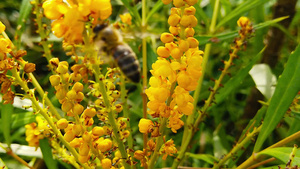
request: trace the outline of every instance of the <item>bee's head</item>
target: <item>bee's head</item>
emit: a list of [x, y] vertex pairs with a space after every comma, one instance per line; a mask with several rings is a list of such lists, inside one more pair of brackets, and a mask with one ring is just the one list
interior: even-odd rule
[[99, 24], [94, 27], [93, 31], [96, 35], [98, 33], [108, 26], [108, 24], [106, 23], [102, 23], [104, 24]]

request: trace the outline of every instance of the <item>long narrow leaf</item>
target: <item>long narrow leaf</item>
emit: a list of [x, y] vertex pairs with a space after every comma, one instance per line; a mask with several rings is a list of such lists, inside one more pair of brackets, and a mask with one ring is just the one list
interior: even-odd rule
[[241, 4], [236, 8], [233, 10], [218, 23], [216, 27], [216, 30], [228, 22], [232, 19], [239, 16], [244, 13], [258, 6], [259, 5], [266, 3], [269, 0], [249, 0]]
[[[210, 42], [211, 42], [213, 37], [213, 39], [217, 39], [217, 41], [222, 41], [230, 39], [238, 36], [238, 30], [230, 32], [226, 33], [223, 33], [215, 35], [199, 35], [194, 37], [199, 41], [199, 44], [200, 46]], [[270, 26], [283, 20], [289, 17], [284, 16], [286, 17], [282, 17], [278, 18], [268, 21], [261, 23], [258, 24], [253, 26], [254, 30], [256, 30], [261, 29], [265, 27]]]
[[157, 1], [153, 8], [151, 10], [147, 15], [146, 20], [146, 24], [148, 21], [152, 16], [152, 15], [162, 8], [163, 5], [165, 5], [161, 2], [163, 1]]
[[30, 0], [22, 0], [22, 4], [21, 4], [19, 17], [17, 23], [18, 24], [17, 29], [15, 35], [16, 42], [17, 48], [20, 48], [21, 38], [21, 36], [25, 29], [25, 24], [28, 19], [30, 13], [32, 8], [32, 6], [30, 2]]
[[200, 154], [186, 153], [186, 156], [188, 156], [194, 159], [197, 159], [202, 160], [208, 163], [213, 165], [214, 163], [218, 161], [219, 160], [215, 157], [209, 154]]
[[[259, 153], [260, 154], [268, 155], [276, 158], [277, 159], [278, 159], [284, 163], [288, 163], [290, 159], [290, 154], [292, 153], [293, 149], [293, 147], [278, 147], [280, 148], [267, 149]], [[299, 166], [300, 164], [300, 151], [297, 151], [293, 160], [292, 166], [296, 166], [295, 165]]]
[[257, 140], [254, 148], [254, 152], [259, 151], [263, 143], [269, 135], [275, 128], [278, 123], [282, 118], [288, 109], [294, 98], [300, 89], [300, 46], [299, 44], [295, 51], [291, 54], [287, 63], [285, 69], [282, 74], [278, 81], [273, 97], [271, 99], [263, 124], [262, 128]]
[[[248, 74], [248, 73], [251, 69], [254, 64], [261, 58], [261, 53], [264, 51], [262, 50], [259, 54], [252, 59], [250, 63], [239, 71], [236, 75], [226, 82], [226, 83], [223, 88], [222, 88], [217, 92], [221, 94], [217, 94], [215, 97], [215, 99], [216, 103], [220, 103], [234, 90], [240, 85], [243, 80]], [[214, 107], [215, 104], [209, 108], [210, 110], [213, 106]]]
[[48, 139], [41, 139], [40, 141], [39, 139], [40, 146], [43, 156], [43, 158], [45, 162], [48, 169], [57, 169], [57, 161], [54, 160], [52, 154], [52, 150], [49, 144], [49, 143]]
[[130, 14], [131, 15], [136, 19], [137, 23], [137, 24], [141, 24], [141, 18], [139, 13], [138, 12], [136, 7], [132, 7], [130, 4], [128, 0], [121, 0], [126, 8], [127, 8]]
[[10, 104], [2, 104], [1, 102], [1, 118], [2, 116], [1, 120], [2, 124], [1, 122], [1, 127], [3, 132], [5, 141], [10, 148], [11, 140], [11, 136], [10, 132], [11, 128], [11, 120], [13, 112], [13, 108], [14, 109], [12, 105]]

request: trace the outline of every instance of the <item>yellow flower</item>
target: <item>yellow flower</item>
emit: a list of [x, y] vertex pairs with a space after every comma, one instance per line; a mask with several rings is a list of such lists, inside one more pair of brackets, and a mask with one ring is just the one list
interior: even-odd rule
[[64, 0], [47, 0], [43, 3], [42, 8], [44, 9], [44, 13], [47, 18], [52, 19], [58, 19], [64, 15], [68, 9], [69, 7], [62, 1]]
[[182, 107], [187, 106], [185, 105], [189, 102], [193, 102], [193, 98], [189, 93], [188, 91], [183, 88], [179, 86], [177, 86], [174, 91], [174, 94], [172, 95], [173, 99], [179, 107]]
[[104, 20], [108, 18], [112, 13], [112, 7], [110, 1], [111, 0], [92, 0], [91, 7], [92, 15], [95, 19], [99, 17], [102, 20]]
[[174, 113], [173, 115], [169, 117], [168, 127], [171, 128], [172, 132], [177, 133], [177, 129], [178, 131], [184, 124], [184, 123], [180, 118], [183, 116], [179, 114], [179, 113], [175, 111], [172, 113]]
[[102, 153], [107, 151], [111, 149], [112, 147], [112, 141], [109, 139], [104, 139], [103, 141], [99, 142], [98, 146], [97, 147]]
[[11, 41], [8, 39], [2, 38], [0, 35], [0, 53], [7, 53], [11, 52]]
[[162, 153], [164, 153], [164, 156], [162, 158], [163, 160], [167, 160], [166, 159], [168, 155], [172, 156], [174, 156], [172, 155], [177, 153], [177, 149], [176, 148], [173, 140], [171, 139], [169, 140], [164, 144], [162, 150], [163, 148]]
[[172, 68], [170, 62], [169, 62], [165, 59], [159, 59], [161, 60], [157, 60], [153, 65], [152, 63], [152, 69], [154, 69], [150, 71], [152, 74], [154, 76], [166, 78], [171, 82], [169, 83], [173, 83], [176, 79], [176, 73]]
[[122, 22], [126, 24], [131, 25], [132, 23], [132, 16], [128, 13], [126, 13], [122, 15], [119, 15], [121, 19]]
[[0, 20], [0, 32], [1, 34], [4, 30], [5, 32], [5, 26]]
[[165, 102], [168, 97], [170, 96], [170, 92], [169, 89], [162, 87], [158, 87], [156, 88], [152, 87], [148, 88], [150, 89], [146, 89], [146, 91], [145, 91], [150, 101], [151, 100], [156, 100], [160, 102]]
[[152, 121], [151, 120], [142, 118], [139, 122], [138, 127], [139, 125], [139, 131], [142, 133], [148, 133], [152, 130], [154, 125]]
[[105, 158], [101, 160], [101, 164], [103, 169], [110, 169], [112, 164], [111, 160], [107, 158]]

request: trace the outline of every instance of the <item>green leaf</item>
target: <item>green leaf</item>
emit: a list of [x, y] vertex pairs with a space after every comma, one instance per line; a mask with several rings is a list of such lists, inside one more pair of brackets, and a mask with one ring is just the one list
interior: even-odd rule
[[236, 8], [233, 10], [227, 15], [223, 18], [222, 17], [221, 21], [217, 24], [216, 29], [217, 30], [222, 26], [228, 22], [232, 19], [236, 17], [240, 16], [244, 13], [258, 6], [259, 5], [263, 4], [269, 0], [249, 0], [241, 4]]
[[278, 80], [278, 84], [277, 85], [273, 96], [271, 99], [262, 127], [261, 132], [260, 132], [254, 148], [254, 152], [259, 151], [264, 141], [275, 128], [278, 123], [282, 118], [288, 109], [294, 98], [300, 89], [300, 44], [296, 49], [290, 56], [287, 63], [285, 68], [281, 76]]
[[208, 17], [200, 6], [201, 5], [194, 5], [195, 9], [196, 9], [196, 13], [195, 14], [196, 18], [201, 19], [208, 28], [209, 26], [209, 17]]
[[[280, 148], [276, 148], [268, 149], [264, 150], [258, 153], [258, 155], [265, 154], [263, 155], [268, 155], [280, 160], [284, 163], [288, 163], [290, 159], [290, 154], [292, 153], [293, 149], [293, 147], [278, 147]], [[297, 151], [294, 158], [292, 163], [291, 166], [300, 165], [300, 151]]]
[[[215, 35], [198, 35], [194, 37], [199, 41], [199, 45], [206, 45], [204, 44], [208, 43], [212, 42], [212, 39], [217, 39], [215, 40], [219, 41], [217, 42], [226, 40], [231, 39], [238, 36], [238, 30], [236, 30], [231, 32], [225, 33], [223, 33]], [[261, 29], [265, 27], [270, 26], [287, 18], [289, 17], [281, 17], [272, 20], [261, 23], [258, 24], [253, 26], [254, 30], [256, 30]]]
[[138, 12], [136, 7], [133, 7], [131, 6], [129, 1], [127, 0], [121, 0], [124, 5], [125, 6], [132, 17], [136, 19], [132, 19], [135, 21], [136, 20], [137, 25], [140, 25], [141, 23], [141, 18], [139, 13]]
[[[251, 69], [254, 64], [261, 58], [261, 53], [264, 51], [262, 50], [259, 54], [254, 57], [248, 65], [243, 68], [234, 76], [229, 80], [226, 83], [223, 88], [222, 88], [217, 92], [221, 94], [217, 94], [215, 97], [215, 99], [216, 103], [221, 103], [227, 96], [240, 85], [243, 80], [248, 74], [248, 73]], [[210, 109], [216, 105], [217, 104], [214, 104], [208, 109]]]
[[18, 50], [20, 48], [21, 40], [21, 36], [25, 29], [25, 24], [28, 19], [29, 16], [32, 8], [32, 6], [30, 2], [30, 0], [22, 0], [22, 4], [21, 4], [19, 17], [17, 23], [18, 26], [17, 27], [15, 35], [16, 42], [13, 44], [16, 44]]
[[202, 160], [212, 165], [219, 160], [213, 156], [209, 154], [196, 154], [187, 152], [186, 155], [187, 156], [192, 157], [190, 158]]
[[25, 126], [25, 125], [30, 123], [35, 122], [35, 118], [36, 116], [32, 113], [34, 112], [19, 112], [21, 113], [14, 114], [12, 118], [13, 118], [12, 123], [12, 128], [14, 129]]
[[14, 109], [12, 104], [2, 104], [1, 102], [1, 123], [2, 121], [1, 125], [5, 141], [7, 143], [8, 147], [10, 147], [11, 141], [11, 132], [10, 134], [11, 128], [11, 121], [13, 112], [13, 108]]
[[[268, 107], [264, 106], [263, 107], [259, 109], [254, 118], [252, 118], [249, 122], [247, 126], [243, 131], [238, 141], [239, 142], [241, 142], [245, 137], [247, 132], [251, 131], [250, 128], [257, 127], [260, 125], [264, 115]], [[228, 166], [230, 168], [236, 165], [236, 163], [244, 152], [246, 151], [251, 142], [249, 142], [244, 145], [243, 144], [243, 149], [239, 150], [235, 155], [235, 156], [234, 160], [233, 158], [229, 159]]]
[[148, 21], [152, 16], [152, 15], [162, 8], [164, 4], [163, 5], [162, 1], [157, 1], [156, 3], [151, 10], [147, 15], [146, 20], [146, 24]]
[[57, 169], [57, 161], [54, 160], [52, 154], [52, 150], [49, 144], [49, 143], [48, 139], [44, 138], [46, 139], [40, 139], [39, 142], [40, 147], [42, 152], [43, 158], [45, 162], [48, 169]]
[[152, 47], [148, 42], [147, 44], [147, 69], [150, 70], [152, 69], [152, 64], [157, 60], [157, 56], [154, 51]]

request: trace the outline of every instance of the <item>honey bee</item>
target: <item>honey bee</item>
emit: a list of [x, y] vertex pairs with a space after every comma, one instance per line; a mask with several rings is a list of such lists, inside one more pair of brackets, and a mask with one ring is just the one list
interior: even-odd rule
[[100, 45], [100, 49], [99, 49], [112, 56], [116, 62], [118, 66], [126, 77], [133, 82], [138, 83], [140, 80], [140, 67], [136, 55], [132, 50], [130, 46], [124, 42], [122, 37], [119, 31], [111, 25], [107, 24], [109, 23], [103, 23], [105, 24], [100, 24], [95, 26], [93, 30], [94, 34], [95, 34], [94, 41], [98, 40], [102, 41]]

